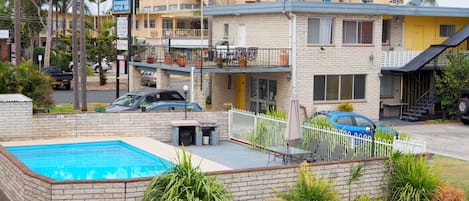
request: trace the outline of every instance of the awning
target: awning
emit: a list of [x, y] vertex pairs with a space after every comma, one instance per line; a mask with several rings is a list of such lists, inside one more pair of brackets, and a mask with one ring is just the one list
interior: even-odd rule
[[448, 48], [452, 47], [456, 47], [469, 38], [469, 25], [467, 25], [446, 40], [440, 45], [431, 45], [430, 47], [413, 59], [403, 67], [395, 71], [407, 72], [411, 72], [418, 71], [431, 61], [442, 53]]

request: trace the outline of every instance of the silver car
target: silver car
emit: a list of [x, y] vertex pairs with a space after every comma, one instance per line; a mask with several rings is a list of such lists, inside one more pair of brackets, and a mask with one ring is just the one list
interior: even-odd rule
[[119, 97], [109, 105], [106, 109], [107, 112], [136, 111], [142, 107], [146, 107], [152, 103], [160, 101], [185, 101], [185, 98], [178, 92], [174, 90], [168, 90], [159, 89], [149, 92], [142, 92], [128, 93]]

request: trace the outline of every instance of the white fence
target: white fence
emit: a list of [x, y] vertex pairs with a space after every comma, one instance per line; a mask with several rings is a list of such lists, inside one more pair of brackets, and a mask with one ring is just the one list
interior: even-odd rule
[[[395, 140], [374, 139], [374, 147], [372, 138], [370, 136], [354, 135], [341, 130], [313, 125], [302, 125], [303, 139], [298, 146], [306, 149], [311, 141], [315, 140], [324, 143], [329, 144], [325, 156], [325, 160], [330, 160], [335, 149], [339, 145], [345, 148], [341, 158], [345, 158], [346, 154], [352, 152], [355, 158], [368, 157], [385, 157], [390, 156], [392, 152], [398, 150], [404, 153], [421, 153], [425, 152], [425, 144], [407, 141]], [[286, 119], [279, 119], [263, 115], [257, 115], [251, 112], [235, 109], [229, 111], [229, 138], [263, 148], [267, 148], [271, 146], [285, 145], [284, 135], [287, 123]], [[374, 154], [371, 153], [374, 148]]]

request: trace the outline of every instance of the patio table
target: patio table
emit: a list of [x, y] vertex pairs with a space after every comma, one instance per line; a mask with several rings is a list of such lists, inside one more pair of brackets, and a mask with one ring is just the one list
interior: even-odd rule
[[280, 157], [282, 157], [283, 164], [286, 165], [290, 160], [290, 162], [293, 161], [294, 158], [300, 158], [306, 156], [304, 155], [312, 154], [312, 151], [302, 149], [294, 147], [278, 146], [272, 146], [265, 149], [269, 151], [269, 159], [268, 164], [270, 161], [270, 154], [274, 154], [274, 160], [276, 156], [276, 154], [280, 155]]

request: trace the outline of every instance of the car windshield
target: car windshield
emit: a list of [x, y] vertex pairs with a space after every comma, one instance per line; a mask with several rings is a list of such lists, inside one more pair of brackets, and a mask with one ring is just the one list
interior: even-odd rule
[[116, 105], [120, 106], [129, 107], [131, 106], [137, 101], [141, 98], [141, 96], [135, 95], [124, 95], [126, 96], [122, 96], [115, 100], [111, 105]]

